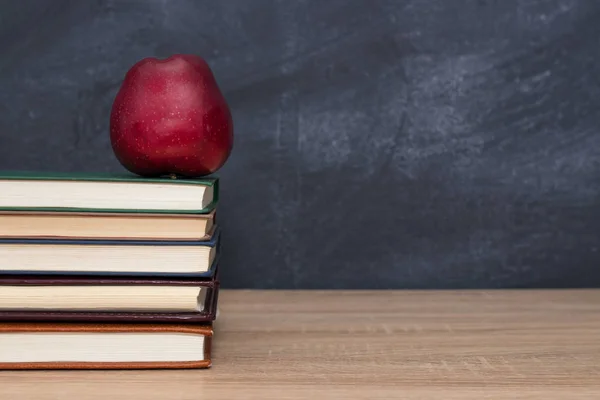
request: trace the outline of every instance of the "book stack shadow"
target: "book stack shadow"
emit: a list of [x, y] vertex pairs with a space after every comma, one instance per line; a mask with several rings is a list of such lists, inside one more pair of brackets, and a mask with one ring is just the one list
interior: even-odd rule
[[218, 305], [219, 283], [220, 229], [216, 220], [218, 197], [218, 179], [152, 179], [130, 176], [3, 173], [0, 177], [0, 369], [120, 369], [207, 368], [211, 366], [211, 346]]

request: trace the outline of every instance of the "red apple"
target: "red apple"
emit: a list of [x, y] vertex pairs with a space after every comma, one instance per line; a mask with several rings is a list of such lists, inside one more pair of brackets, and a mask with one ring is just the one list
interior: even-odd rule
[[146, 58], [133, 65], [126, 75], [113, 103], [110, 118], [110, 139], [113, 150], [119, 162], [132, 173], [147, 177], [169, 175], [181, 176], [190, 178], [208, 175], [215, 172], [225, 164], [233, 148], [233, 124], [230, 110], [209, 66], [202, 58], [192, 55], [174, 55], [166, 59]]

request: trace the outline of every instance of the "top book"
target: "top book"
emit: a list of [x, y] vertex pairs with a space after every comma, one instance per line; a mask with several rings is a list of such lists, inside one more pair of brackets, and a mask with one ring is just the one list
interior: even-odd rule
[[211, 212], [216, 206], [218, 199], [218, 177], [208, 177], [197, 179], [144, 178], [133, 175], [39, 173], [30, 172], [0, 171], [0, 211], [54, 211], [130, 213], [191, 213], [202, 214]]

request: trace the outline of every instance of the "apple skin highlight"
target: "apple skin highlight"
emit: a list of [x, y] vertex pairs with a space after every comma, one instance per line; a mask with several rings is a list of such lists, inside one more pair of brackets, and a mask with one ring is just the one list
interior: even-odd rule
[[233, 123], [230, 110], [209, 66], [202, 58], [194, 55], [178, 55], [162, 60], [147, 57], [133, 65], [127, 73], [113, 103], [110, 118], [110, 139], [113, 151], [119, 162], [129, 171], [144, 177], [156, 177], [167, 175], [191, 178], [209, 175], [221, 168], [229, 158], [233, 147]]

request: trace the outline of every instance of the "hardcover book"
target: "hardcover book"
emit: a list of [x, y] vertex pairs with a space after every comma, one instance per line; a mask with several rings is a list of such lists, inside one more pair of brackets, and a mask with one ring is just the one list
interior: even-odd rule
[[213, 333], [212, 324], [137, 324], [133, 323], [115, 324], [57, 323], [0, 323], [0, 369], [132, 369], [207, 368], [211, 366], [211, 341]]
[[0, 274], [19, 274], [108, 275], [149, 276], [174, 276], [207, 277], [213, 276], [220, 252], [220, 229], [215, 227], [208, 241], [163, 241], [141, 240], [134, 241], [108, 240], [63, 240], [41, 239], [0, 239]]
[[81, 322], [98, 322], [196, 323], [211, 322], [215, 320], [218, 298], [219, 282], [217, 277], [211, 280], [184, 279], [87, 277], [14, 275], [0, 277], [0, 321]]
[[214, 209], [218, 201], [218, 178], [186, 179], [154, 178], [144, 178], [133, 175], [39, 173], [10, 171], [12, 172], [0, 172], [0, 210], [9, 211], [63, 211], [147, 213], [207, 213]]
[[62, 212], [4, 211], [0, 211], [0, 238], [74, 239], [119, 240], [208, 240], [216, 224], [216, 208], [205, 214], [130, 213]]

